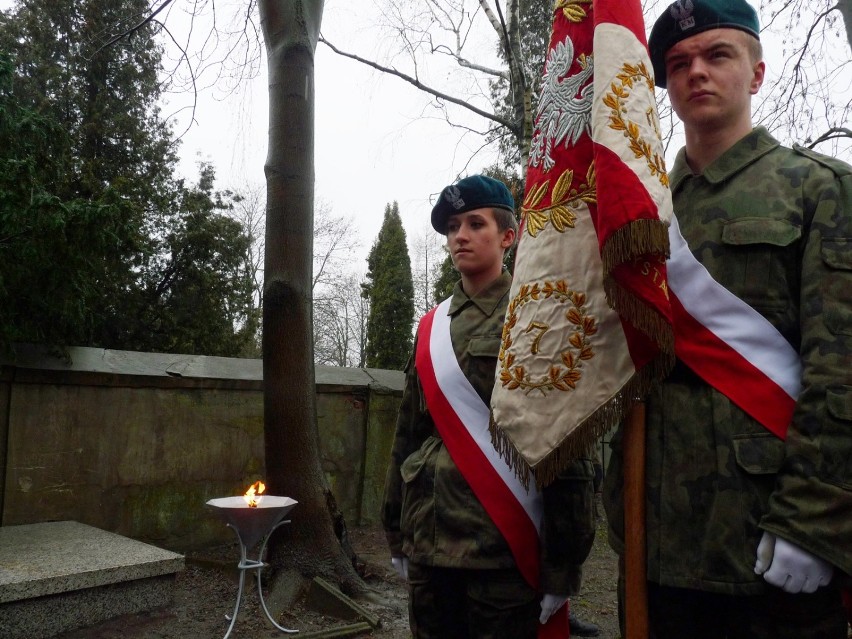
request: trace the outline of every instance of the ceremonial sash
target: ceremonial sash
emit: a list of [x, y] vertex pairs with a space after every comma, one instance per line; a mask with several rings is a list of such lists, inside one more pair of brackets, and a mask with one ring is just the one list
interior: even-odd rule
[[[540, 591], [539, 527], [542, 519], [542, 498], [533, 484], [526, 489], [492, 445], [489, 430], [489, 409], [460, 369], [451, 341], [450, 333], [449, 298], [424, 316], [419, 323], [415, 363], [428, 409], [447, 450], [472, 490], [507, 542], [520, 572], [532, 587]], [[567, 614], [556, 613], [545, 626], [540, 626], [539, 637], [567, 637]]]
[[750, 306], [713, 279], [704, 266], [697, 261], [680, 232], [677, 220], [673, 215], [669, 231], [671, 255], [667, 265], [668, 281], [674, 322], [676, 355], [703, 379], [778, 437], [784, 439], [801, 387], [801, 363], [798, 353], [770, 322]]

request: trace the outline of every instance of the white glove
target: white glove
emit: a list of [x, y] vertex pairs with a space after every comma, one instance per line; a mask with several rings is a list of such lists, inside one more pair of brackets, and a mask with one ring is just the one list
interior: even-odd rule
[[408, 579], [408, 575], [409, 559], [405, 556], [399, 557], [391, 557], [391, 564], [398, 576], [407, 581]]
[[765, 531], [757, 549], [757, 558], [754, 570], [756, 574], [763, 575], [765, 581], [791, 594], [815, 592], [820, 586], [827, 585], [831, 580], [833, 573], [833, 566], [824, 560], [809, 553], [796, 545]]
[[569, 598], [568, 596], [564, 596], [552, 594], [545, 594], [542, 599], [541, 604], [540, 624], [545, 624], [552, 615], [564, 605]]

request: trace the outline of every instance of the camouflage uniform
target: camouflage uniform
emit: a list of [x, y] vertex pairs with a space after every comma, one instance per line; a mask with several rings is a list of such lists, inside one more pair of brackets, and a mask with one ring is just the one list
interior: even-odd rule
[[[451, 459], [427, 409], [414, 363], [410, 361], [406, 373], [406, 386], [397, 423], [396, 435], [385, 491], [382, 519], [393, 555], [406, 555], [412, 563], [409, 573], [412, 598], [423, 600], [437, 595], [417, 591], [425, 567], [488, 571], [486, 578], [471, 576], [470, 597], [480, 597], [476, 590], [492, 584], [497, 595], [517, 606], [527, 605], [534, 633], [540, 596], [522, 581], [507, 543]], [[582, 562], [586, 559], [594, 537], [592, 467], [590, 458], [576, 461], [561, 479], [543, 491], [544, 511], [541, 551], [541, 585], [544, 592], [567, 595], [576, 593], [580, 586]], [[467, 296], [457, 283], [449, 311], [451, 341], [462, 371], [487, 406], [490, 402], [511, 278], [507, 272], [473, 298]], [[433, 608], [438, 628], [450, 613], [445, 605], [424, 605]], [[504, 628], [494, 636], [523, 637]], [[476, 636], [490, 636], [481, 621]], [[460, 570], [457, 581], [466, 579]]]
[[[841, 571], [852, 572], [852, 272], [852, 176], [846, 164], [801, 148], [783, 148], [763, 128], [756, 128], [697, 176], [690, 172], [682, 149], [670, 176], [675, 211], [684, 236], [694, 254], [716, 280], [767, 318], [802, 356], [802, 388], [786, 441], [781, 441], [679, 362], [670, 377], [651, 392], [647, 406], [646, 460], [648, 579], [658, 585], [737, 596], [781, 593], [753, 572], [758, 544], [765, 529], [826, 560]], [[610, 522], [609, 541], [618, 554], [623, 554], [622, 465], [619, 433], [613, 441], [613, 456], [605, 482], [605, 499]], [[836, 585], [812, 595], [792, 596], [836, 599]]]

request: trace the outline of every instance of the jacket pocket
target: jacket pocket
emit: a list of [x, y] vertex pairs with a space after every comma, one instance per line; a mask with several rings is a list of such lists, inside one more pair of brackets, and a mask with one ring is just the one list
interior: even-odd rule
[[823, 238], [820, 246], [822, 260], [830, 268], [841, 270], [852, 270], [852, 239], [842, 238]]
[[848, 453], [849, 449], [848, 440], [850, 429], [852, 425], [852, 386], [844, 385], [838, 385], [827, 388], [826, 393], [826, 410], [827, 414], [820, 437], [820, 449], [827, 474], [834, 482], [848, 490], [852, 488], [852, 458]]
[[[726, 492], [728, 511], [731, 518], [728, 523], [721, 526], [724, 530], [736, 521], [741, 530], [728, 541], [749, 539], [759, 535], [759, 522], [767, 511], [770, 497], [775, 488], [778, 472], [786, 460], [786, 451], [785, 442], [768, 432], [734, 436], [732, 442], [736, 464], [739, 470], [738, 477], [729, 479], [730, 483]], [[748, 550], [749, 557], [754, 551]], [[732, 545], [742, 545], [741, 541]]]
[[[432, 528], [432, 522], [434, 515], [434, 458], [433, 451], [442, 443], [439, 438], [432, 436], [425, 440], [419, 449], [407, 457], [400, 468], [400, 473], [403, 480], [402, 491], [402, 504], [400, 520], [400, 528], [404, 538], [411, 540], [417, 546], [421, 541], [420, 536], [429, 534]], [[432, 468], [432, 472], [428, 472], [428, 468]]]
[[764, 314], [784, 310], [794, 301], [791, 297], [798, 288], [798, 258], [796, 246], [803, 229], [787, 220], [762, 217], [744, 217], [726, 222], [722, 229], [721, 242], [728, 250], [724, 259], [730, 261], [725, 269], [732, 268], [735, 279], [731, 284], [737, 288], [732, 291]]
[[736, 436], [733, 439], [734, 453], [738, 466], [750, 475], [762, 475], [775, 474], [780, 470], [785, 458], [785, 446], [783, 441], [770, 433]]
[[400, 473], [404, 482], [409, 484], [416, 480], [417, 477], [423, 469], [426, 464], [431, 452], [442, 440], [434, 436], [429, 436], [423, 443], [419, 449], [406, 458], [400, 468]]
[[768, 245], [782, 247], [786, 247], [801, 236], [801, 228], [792, 224], [786, 220], [758, 217], [745, 217], [726, 222], [722, 231], [722, 240], [725, 244], [741, 246], [750, 245]]
[[832, 335], [852, 335], [852, 311], [849, 303], [852, 298], [849, 291], [852, 286], [852, 239], [842, 238], [823, 238], [820, 247], [820, 253], [823, 263], [828, 269], [827, 275], [821, 279], [820, 287], [825, 291], [826, 295], [834, 299], [833, 303], [824, 305], [823, 314], [826, 327]]
[[484, 402], [489, 403], [496, 376], [497, 362], [501, 341], [500, 337], [490, 335], [471, 337], [466, 348], [466, 365], [465, 376]]

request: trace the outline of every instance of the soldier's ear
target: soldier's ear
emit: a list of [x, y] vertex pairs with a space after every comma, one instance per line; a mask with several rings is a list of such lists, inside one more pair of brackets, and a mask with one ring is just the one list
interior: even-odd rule
[[503, 231], [503, 236], [501, 240], [501, 247], [505, 249], [509, 248], [513, 245], [515, 241], [516, 233], [515, 229], [510, 227]]
[[750, 85], [750, 93], [753, 95], [757, 94], [763, 83], [765, 75], [765, 64], [762, 60], [753, 64], [753, 76]]

